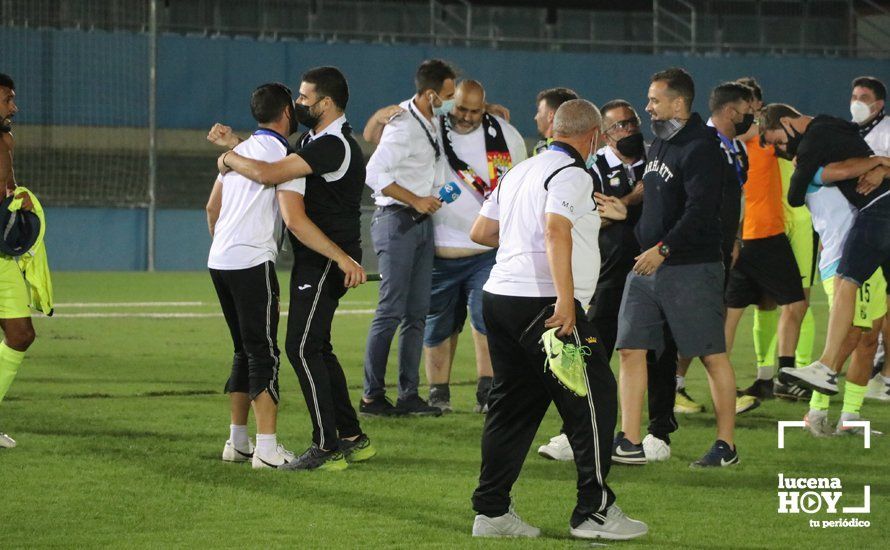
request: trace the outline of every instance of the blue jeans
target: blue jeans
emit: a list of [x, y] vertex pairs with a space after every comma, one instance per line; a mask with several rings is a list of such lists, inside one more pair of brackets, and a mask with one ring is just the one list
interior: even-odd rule
[[431, 298], [429, 313], [426, 320], [426, 327], [424, 335], [424, 345], [430, 347], [435, 346], [462, 330], [467, 314], [468, 307], [472, 327], [482, 334], [487, 334], [482, 313], [482, 289], [496, 260], [496, 249], [472, 256], [453, 259], [435, 258], [433, 263]]
[[403, 399], [418, 394], [419, 370], [425, 321], [429, 308], [432, 270], [434, 255], [433, 226], [429, 218], [417, 224], [411, 218], [411, 209], [400, 206], [377, 208], [371, 221], [371, 234], [382, 280], [380, 285], [377, 309], [368, 334], [364, 364], [364, 396], [368, 399], [376, 399], [385, 396], [385, 375], [391, 344], [396, 331], [400, 326], [398, 348], [398, 396]]

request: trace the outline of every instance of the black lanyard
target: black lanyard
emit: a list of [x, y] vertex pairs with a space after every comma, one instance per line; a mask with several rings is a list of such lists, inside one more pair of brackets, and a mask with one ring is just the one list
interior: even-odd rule
[[432, 136], [425, 125], [414, 111], [410, 104], [408, 110], [418, 123], [421, 127], [425, 134], [431, 146], [435, 152], [435, 160], [438, 161], [441, 155], [441, 152], [437, 142]]
[[743, 174], [743, 170], [739, 156], [739, 152], [736, 148], [734, 141], [725, 136], [721, 132], [717, 131], [717, 134], [730, 156], [736, 171], [740, 187], [743, 186], [745, 182]]

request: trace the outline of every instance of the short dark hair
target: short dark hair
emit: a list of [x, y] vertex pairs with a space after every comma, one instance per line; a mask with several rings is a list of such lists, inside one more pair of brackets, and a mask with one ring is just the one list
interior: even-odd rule
[[453, 80], [457, 78], [456, 70], [446, 61], [439, 59], [430, 59], [421, 63], [416, 72], [415, 79], [416, 91], [419, 93], [425, 90], [432, 90], [437, 93], [442, 90], [445, 81], [449, 79]]
[[616, 109], [621, 108], [626, 108], [631, 110], [635, 113], [637, 112], [632, 105], [627, 101], [623, 99], [615, 99], [606, 103], [600, 108], [600, 112], [601, 116], [605, 116], [606, 112]]
[[266, 124], [275, 121], [281, 115], [283, 110], [289, 106], [293, 107], [293, 100], [291, 90], [286, 86], [277, 82], [272, 82], [263, 84], [256, 88], [252, 94], [251, 99], [251, 114], [256, 121], [261, 124]]
[[13, 79], [8, 75], [4, 73], [0, 73], [0, 86], [10, 88], [8, 89], [15, 90], [15, 85]]
[[877, 100], [886, 100], [886, 87], [881, 81], [874, 77], [868, 76], [862, 76], [853, 80], [851, 88], [854, 88], [858, 86], [870, 89], [874, 94]]
[[759, 124], [761, 134], [770, 130], [784, 129], [781, 123], [782, 118], [789, 118], [796, 119], [803, 115], [793, 107], [789, 105], [781, 103], [773, 103], [763, 107]]
[[557, 87], [543, 90], [538, 93], [536, 99], [536, 106], [543, 100], [549, 108], [555, 111], [564, 103], [571, 100], [579, 99], [580, 97], [575, 91], [564, 87]]
[[740, 100], [750, 102], [754, 97], [752, 88], [737, 82], [724, 82], [715, 87], [712, 91], [709, 98], [709, 109], [713, 114], [723, 108], [727, 104], [736, 102]]
[[300, 79], [304, 82], [314, 84], [317, 93], [322, 96], [330, 98], [341, 111], [345, 111], [349, 97], [349, 92], [346, 78], [338, 68], [331, 66], [323, 66], [311, 69], [304, 73]]
[[678, 67], [673, 67], [654, 73], [651, 78], [652, 83], [661, 81], [665, 82], [669, 90], [686, 100], [687, 107], [691, 110], [695, 95], [694, 82], [692, 76], [685, 69]]
[[759, 84], [754, 77], [741, 77], [735, 81], [739, 83], [751, 88], [755, 99], [759, 101], [763, 101], [762, 89]]

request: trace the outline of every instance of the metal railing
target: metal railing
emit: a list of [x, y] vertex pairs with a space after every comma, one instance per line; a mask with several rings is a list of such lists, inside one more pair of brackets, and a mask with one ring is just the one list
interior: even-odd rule
[[[842, 57], [890, 57], [890, 11], [884, 4], [869, 0], [811, 0], [795, 3], [766, 0], [738, 0], [716, 3], [703, 0], [653, 0], [651, 12], [630, 12], [555, 8], [556, 20], [545, 22], [546, 7], [510, 7], [473, 4], [468, 0], [185, 0], [160, 1], [158, 7], [158, 30], [164, 32], [205, 35], [242, 35], [274, 40], [362, 41], [384, 43], [420, 43], [451, 46], [558, 51], [721, 54], [726, 53], [754, 53], [776, 55], [822, 55]], [[133, 15], [144, 10], [144, 0], [36, 0], [27, 2], [0, 1], [0, 26], [10, 26], [149, 31], [144, 18]]]

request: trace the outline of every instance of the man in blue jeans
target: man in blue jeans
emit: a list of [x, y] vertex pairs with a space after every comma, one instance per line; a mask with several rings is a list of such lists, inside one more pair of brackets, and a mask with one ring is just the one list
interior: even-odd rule
[[526, 158], [525, 144], [519, 132], [505, 120], [486, 112], [485, 89], [476, 80], [464, 80], [457, 86], [453, 111], [437, 120], [442, 136], [444, 166], [437, 179], [437, 187], [450, 183], [462, 190], [456, 199], [436, 212], [433, 217], [435, 250], [430, 305], [424, 336], [425, 369], [430, 386], [429, 404], [446, 412], [451, 410], [449, 380], [459, 335], [469, 314], [475, 351], [478, 380], [477, 384], [475, 412], [485, 412], [492, 381], [492, 371], [485, 325], [482, 316], [482, 289], [495, 262], [495, 249], [472, 242], [468, 234], [483, 202], [495, 189], [501, 176], [514, 165]]
[[[432, 193], [438, 162], [443, 153], [435, 117], [450, 112], [453, 102], [456, 73], [445, 61], [429, 60], [420, 65], [415, 76], [416, 95], [400, 104], [404, 111], [386, 125], [379, 144], [367, 166], [366, 184], [373, 189], [376, 209], [371, 222], [371, 234], [382, 278], [377, 309], [369, 331], [364, 362], [364, 393], [358, 411], [364, 415], [388, 416], [397, 414], [440, 415], [442, 410], [428, 405], [418, 394], [420, 360], [425, 319], [429, 308], [434, 246], [432, 221], [428, 217], [443, 205]], [[393, 406], [385, 397], [385, 373], [392, 340], [399, 326], [399, 375], [397, 404]]]

